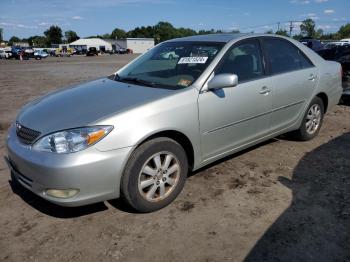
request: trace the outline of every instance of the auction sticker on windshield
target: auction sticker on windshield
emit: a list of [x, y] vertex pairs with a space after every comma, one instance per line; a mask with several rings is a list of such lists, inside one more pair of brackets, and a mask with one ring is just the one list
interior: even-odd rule
[[208, 57], [182, 57], [178, 62], [178, 64], [203, 64], [207, 61]]

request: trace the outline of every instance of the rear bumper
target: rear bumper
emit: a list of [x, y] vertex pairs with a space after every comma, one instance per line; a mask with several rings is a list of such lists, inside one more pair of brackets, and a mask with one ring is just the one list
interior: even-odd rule
[[[87, 149], [76, 153], [68, 154], [60, 154], [32, 151], [30, 147], [22, 144], [18, 141], [14, 128], [11, 127], [7, 141], [8, 155], [6, 159], [8, 165], [12, 172], [12, 177], [18, 181], [23, 186], [37, 195], [49, 201], [62, 206], [79, 206], [98, 202], [119, 197], [119, 193], [120, 181], [124, 167], [131, 151], [130, 147], [117, 150], [102, 152], [93, 147]], [[78, 189], [79, 193], [70, 198], [57, 198], [46, 194], [46, 189]]]

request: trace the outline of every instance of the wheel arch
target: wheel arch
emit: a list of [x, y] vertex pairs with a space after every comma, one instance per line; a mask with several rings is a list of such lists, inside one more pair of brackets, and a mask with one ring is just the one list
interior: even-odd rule
[[166, 137], [172, 139], [181, 145], [185, 151], [187, 157], [189, 169], [192, 170], [194, 165], [194, 149], [192, 143], [188, 137], [183, 133], [179, 131], [173, 130], [163, 130], [150, 135], [140, 141], [135, 148], [136, 149], [137, 148], [146, 142], [156, 138], [162, 137]]
[[317, 94], [316, 97], [318, 97], [322, 100], [324, 107], [324, 113], [326, 113], [328, 108], [328, 96], [323, 92], [321, 92]]

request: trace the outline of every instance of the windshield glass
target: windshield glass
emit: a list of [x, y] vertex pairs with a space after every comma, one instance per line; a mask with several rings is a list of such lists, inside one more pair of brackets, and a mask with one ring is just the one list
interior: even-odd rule
[[138, 59], [129, 65], [116, 75], [115, 80], [123, 82], [131, 82], [147, 86], [168, 88], [173, 89], [178, 89], [190, 86], [204, 71], [224, 45], [224, 43], [198, 42], [167, 42], [169, 43], [164, 43], [154, 48]]

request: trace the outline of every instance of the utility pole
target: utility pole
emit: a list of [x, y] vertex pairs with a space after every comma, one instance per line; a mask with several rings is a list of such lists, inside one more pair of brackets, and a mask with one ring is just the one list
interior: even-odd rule
[[280, 22], [278, 22], [277, 25], [277, 31], [281, 30], [280, 29]]
[[290, 38], [292, 35], [292, 31], [294, 27], [293, 22], [294, 21], [290, 21], [290, 29], [289, 34]]

